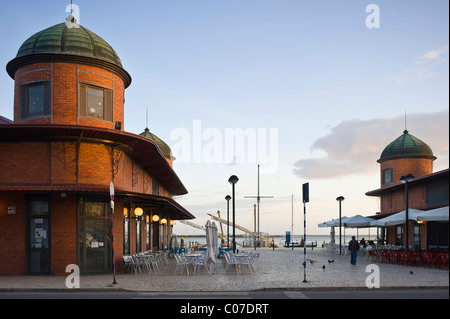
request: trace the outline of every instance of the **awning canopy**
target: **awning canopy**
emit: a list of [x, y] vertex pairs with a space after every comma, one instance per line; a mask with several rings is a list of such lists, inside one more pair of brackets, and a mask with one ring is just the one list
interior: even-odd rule
[[[335, 219], [333, 219], [329, 221], [328, 221], [318, 224], [318, 227], [334, 227], [339, 226], [339, 218]], [[346, 221], [350, 218], [345, 216], [343, 217], [341, 217], [341, 226], [344, 226], [345, 221]]]
[[366, 217], [359, 215], [357, 215], [350, 218], [344, 222], [344, 226], [350, 228], [354, 228], [371, 227], [370, 224], [374, 219]]
[[445, 206], [447, 207], [443, 207], [427, 211], [423, 211], [423, 212], [417, 215], [417, 221], [440, 221], [442, 222], [449, 221], [449, 206]]
[[[378, 220], [373, 221], [369, 224], [372, 226], [385, 227], [396, 225], [403, 224], [405, 223], [406, 215], [406, 211], [404, 210], [400, 212]], [[408, 209], [408, 220], [412, 220], [416, 221], [417, 219], [418, 214], [422, 213], [424, 212], [419, 210], [413, 209]]]
[[177, 220], [196, 219], [193, 215], [173, 199], [156, 195], [144, 195], [136, 193], [119, 193], [115, 195], [118, 197], [133, 197], [133, 202], [135, 206], [138, 206], [144, 209], [152, 209], [153, 213], [163, 216], [172, 220]]
[[[172, 198], [155, 195], [147, 195], [139, 193], [132, 193], [116, 188], [115, 191], [115, 198], [124, 197], [133, 198], [133, 202], [135, 206], [139, 206], [144, 209], [153, 209], [155, 214], [161, 215], [172, 220], [194, 219], [195, 217], [188, 211], [174, 200]], [[94, 194], [99, 194], [103, 195], [109, 199], [109, 187], [98, 185], [93, 185], [79, 184], [77, 185], [54, 185], [50, 186], [46, 185], [28, 185], [24, 186], [8, 185], [0, 185], [0, 191], [17, 192], [24, 192], [23, 191], [36, 193], [43, 192], [47, 193], [52, 192], [65, 192], [69, 193], [73, 192], [77, 193]]]

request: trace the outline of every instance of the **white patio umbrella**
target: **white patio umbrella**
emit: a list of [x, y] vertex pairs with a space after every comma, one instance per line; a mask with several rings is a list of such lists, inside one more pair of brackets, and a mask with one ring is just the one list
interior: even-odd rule
[[[335, 219], [329, 222], [328, 225], [330, 227], [339, 227], [339, 218], [338, 218], [336, 219]], [[350, 220], [348, 219], [350, 218], [345, 216], [341, 218], [341, 226], [344, 227], [344, 223], [348, 220]]]
[[[339, 226], [339, 218], [335, 219], [334, 219], [318, 224], [318, 227], [334, 227]], [[341, 218], [341, 225], [344, 226], [344, 222], [349, 218], [345, 216]]]
[[427, 211], [424, 211], [417, 215], [417, 221], [449, 221], [449, 206], [445, 206], [447, 207], [443, 207]]
[[[406, 215], [406, 211], [404, 210], [400, 212], [381, 219], [372, 221], [370, 224], [370, 226], [386, 227], [395, 225], [404, 224], [405, 222]], [[417, 220], [417, 216], [422, 213], [424, 212], [419, 210], [413, 209], [408, 209], [408, 219], [411, 220]]]
[[214, 261], [215, 263], [215, 258], [219, 255], [218, 240], [218, 229], [215, 223], [216, 222], [212, 222], [213, 234], [213, 245]]
[[213, 233], [213, 228], [210, 221], [208, 220], [206, 223], [205, 227], [206, 229], [206, 260], [210, 259], [215, 260], [214, 257], [213, 246], [214, 246], [213, 242], [214, 238]]
[[366, 217], [360, 215], [356, 215], [354, 216], [349, 218], [344, 222], [344, 226], [350, 228], [369, 227], [371, 222], [375, 220], [374, 219]]
[[206, 242], [207, 246], [206, 257], [207, 261], [209, 259], [213, 262], [215, 263], [215, 259], [214, 242], [214, 238], [216, 237], [217, 239], [217, 227], [214, 235], [214, 229], [213, 224], [211, 224], [210, 220], [208, 220], [205, 226], [206, 230]]

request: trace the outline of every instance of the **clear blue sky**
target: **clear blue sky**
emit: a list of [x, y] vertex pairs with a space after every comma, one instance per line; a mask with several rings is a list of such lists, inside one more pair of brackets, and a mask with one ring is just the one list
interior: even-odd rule
[[[379, 188], [379, 165], [376, 161], [386, 145], [403, 133], [406, 113], [409, 132], [429, 144], [438, 158], [435, 162], [435, 171], [449, 167], [449, 156], [449, 72], [448, 55], [449, 5], [448, 0], [412, 1], [384, 1], [242, 0], [98, 1], [74, 0], [80, 9], [80, 23], [106, 40], [118, 53], [126, 70], [132, 75], [133, 83], [126, 91], [125, 130], [139, 134], [145, 129], [147, 108], [149, 129], [172, 146], [176, 157], [174, 168], [190, 193], [176, 199], [198, 218], [194, 222], [205, 225], [208, 213], [226, 212], [225, 196], [232, 191], [227, 179], [234, 174], [240, 179], [236, 187], [237, 223], [251, 229], [254, 201], [243, 197], [257, 194], [257, 164], [261, 164], [261, 195], [275, 196], [261, 201], [261, 231], [282, 234], [291, 227], [291, 210], [290, 195], [294, 194], [295, 234], [303, 233], [303, 216], [301, 200], [301, 184], [310, 182], [310, 202], [307, 206], [308, 234], [327, 234], [329, 229], [317, 228], [317, 223], [338, 217], [337, 196], [344, 195], [343, 215], [372, 215], [379, 210], [377, 199], [365, 197], [364, 192]], [[64, 11], [70, 1], [19, 1], [1, 1], [0, 19], [0, 62], [4, 71], [0, 73], [1, 100], [0, 115], [13, 119], [13, 80], [6, 74], [5, 67], [25, 40], [36, 32], [64, 21], [68, 14]], [[268, 164], [258, 155], [253, 159], [254, 149], [245, 143], [243, 156], [234, 163], [227, 162], [226, 131], [239, 128], [255, 133], [258, 143], [266, 139], [267, 153], [272, 155]], [[366, 5], [378, 4], [380, 16], [379, 28], [366, 28]], [[175, 225], [177, 234], [199, 233], [185, 225]], [[179, 132], [189, 133], [182, 142]], [[266, 151], [259, 144], [256, 151]], [[268, 143], [271, 136], [276, 144]]]

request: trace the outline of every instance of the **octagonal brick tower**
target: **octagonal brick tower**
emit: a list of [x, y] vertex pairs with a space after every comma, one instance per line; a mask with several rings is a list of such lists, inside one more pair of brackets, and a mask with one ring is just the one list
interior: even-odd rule
[[15, 81], [14, 108], [14, 123], [19, 124], [58, 124], [83, 125], [124, 130], [124, 91], [131, 83], [131, 77], [123, 67], [120, 59], [112, 47], [100, 37], [72, 20], [72, 23], [61, 23], [36, 33], [23, 43], [14, 59], [7, 64], [7, 72]]

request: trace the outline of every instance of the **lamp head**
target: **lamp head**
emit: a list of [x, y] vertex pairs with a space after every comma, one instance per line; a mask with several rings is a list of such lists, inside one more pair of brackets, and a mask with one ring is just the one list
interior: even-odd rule
[[410, 182], [415, 178], [412, 174], [408, 174], [403, 176], [400, 178], [400, 181], [403, 183]]
[[233, 176], [230, 176], [229, 180], [228, 180], [230, 184], [236, 184], [239, 180], [237, 176], [235, 175], [231, 175]]
[[134, 211], [135, 216], [139, 217], [143, 215], [143, 209], [140, 207], [136, 207]]
[[229, 195], [228, 194], [225, 198], [227, 201], [231, 200], [231, 196]]
[[344, 200], [345, 198], [342, 196], [340, 196], [335, 199], [340, 202]]

